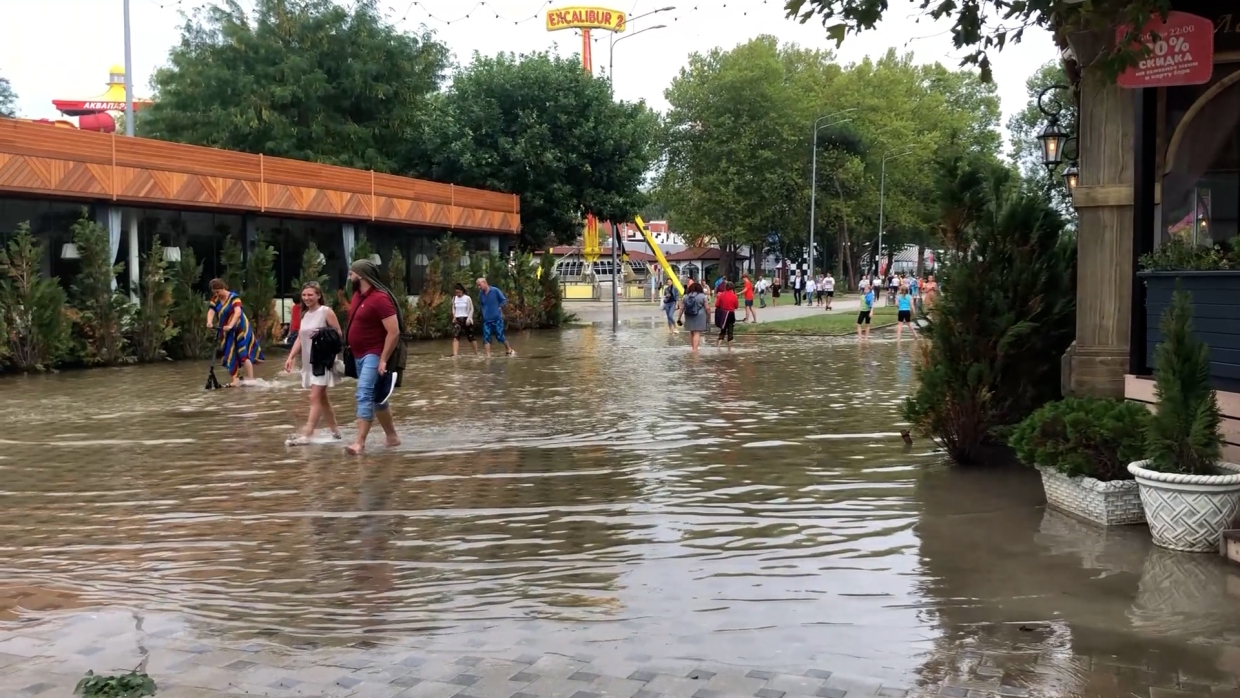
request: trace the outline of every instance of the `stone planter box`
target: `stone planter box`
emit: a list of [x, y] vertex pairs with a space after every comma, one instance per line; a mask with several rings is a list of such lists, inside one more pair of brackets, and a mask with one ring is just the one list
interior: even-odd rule
[[1053, 468], [1038, 466], [1041, 475], [1048, 504], [1056, 509], [1105, 526], [1129, 525], [1145, 523], [1145, 516], [1137, 483], [1133, 480], [1120, 480], [1105, 482], [1086, 476], [1068, 477]]
[[1208, 345], [1210, 352], [1210, 376], [1215, 389], [1240, 392], [1240, 303], [1235, 302], [1240, 295], [1240, 270], [1219, 271], [1173, 271], [1141, 272], [1137, 275], [1144, 280], [1146, 288], [1145, 309], [1146, 313], [1145, 362], [1150, 369], [1154, 368], [1155, 347], [1162, 341], [1159, 326], [1162, 314], [1170, 304], [1177, 281], [1181, 284], [1182, 289], [1192, 294], [1194, 332]]
[[1219, 552], [1223, 531], [1232, 527], [1240, 508], [1240, 465], [1223, 462], [1217, 464], [1218, 475], [1192, 475], [1160, 472], [1146, 469], [1147, 461], [1138, 461], [1127, 466], [1140, 487], [1141, 498], [1154, 543], [1164, 548], [1189, 552]]

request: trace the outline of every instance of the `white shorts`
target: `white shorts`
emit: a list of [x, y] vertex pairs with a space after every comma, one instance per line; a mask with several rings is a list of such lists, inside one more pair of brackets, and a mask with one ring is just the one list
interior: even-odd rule
[[334, 383], [334, 377], [331, 371], [327, 371], [321, 376], [315, 376], [312, 371], [302, 372], [302, 382], [303, 388], [308, 388], [315, 386], [331, 387]]

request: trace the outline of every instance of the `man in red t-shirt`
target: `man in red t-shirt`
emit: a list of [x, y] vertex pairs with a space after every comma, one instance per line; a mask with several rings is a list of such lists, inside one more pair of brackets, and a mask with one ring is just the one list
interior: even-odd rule
[[[391, 294], [378, 279], [378, 268], [369, 260], [356, 260], [350, 267], [349, 278], [355, 289], [348, 316], [347, 343], [356, 365], [357, 381], [357, 435], [355, 441], [346, 450], [355, 456], [364, 453], [366, 440], [373, 421], [377, 418], [386, 436], [386, 446], [393, 447], [400, 445], [388, 402], [396, 386], [399, 375], [395, 370], [389, 370], [389, 364], [400, 343], [400, 320], [396, 306]], [[391, 366], [396, 369], [404, 366]]]
[[720, 321], [720, 333], [716, 340], [717, 348], [726, 335], [729, 344], [729, 348], [734, 335], [735, 313], [739, 305], [739, 300], [734, 289], [734, 285], [730, 282], [725, 282], [722, 287], [722, 291], [717, 295], [715, 303], [717, 311], [721, 316]]
[[757, 323], [756, 310], [754, 307], [754, 298], [755, 292], [754, 285], [749, 274], [745, 273], [742, 278], [743, 282], [743, 295], [745, 306], [744, 322], [750, 322]]

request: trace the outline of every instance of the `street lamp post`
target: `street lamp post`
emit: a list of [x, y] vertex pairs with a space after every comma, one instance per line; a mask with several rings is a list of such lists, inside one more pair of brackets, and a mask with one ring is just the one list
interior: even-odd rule
[[881, 273], [880, 260], [882, 256], [882, 242], [884, 219], [885, 177], [885, 167], [888, 160], [910, 154], [913, 149], [908, 149], [903, 152], [895, 154], [891, 154], [891, 149], [884, 153], [881, 165], [880, 184], [880, 206], [879, 215], [878, 248], [875, 263], [875, 267], [876, 273]]
[[[626, 28], [629, 23], [645, 17], [664, 12], [675, 10], [676, 6], [668, 6], [646, 12], [640, 15], [633, 17], [629, 17], [625, 19]], [[615, 38], [615, 32], [610, 32], [609, 51], [608, 78], [612, 80], [612, 63], [614, 55], [614, 44], [625, 37], [618, 39]], [[660, 26], [648, 28], [651, 29], [665, 28], [667, 25], [658, 25]], [[647, 30], [641, 30], [628, 36], [635, 35]]]
[[667, 26], [661, 24], [642, 29], [638, 31], [626, 35], [612, 41], [609, 48], [609, 53], [608, 76], [614, 82], [613, 72], [614, 50], [614, 45], [626, 39], [632, 38], [645, 32], [665, 28]]
[[814, 123], [812, 138], [812, 161], [811, 184], [811, 206], [809, 232], [809, 266], [808, 273], [812, 275], [814, 270], [814, 239], [816, 212], [816, 173], [817, 135], [820, 129], [829, 125], [836, 125], [851, 120], [847, 119], [832, 123], [822, 124], [822, 120], [827, 120], [845, 113], [856, 111], [858, 108], [850, 108], [819, 117]]
[[[123, 0], [123, 26], [125, 82], [125, 126], [126, 136], [131, 137], [135, 136], [135, 127], [133, 97], [133, 73], [131, 41], [130, 0]], [[130, 298], [132, 303], [138, 304], [139, 269], [138, 236], [137, 215], [131, 215], [128, 228]]]

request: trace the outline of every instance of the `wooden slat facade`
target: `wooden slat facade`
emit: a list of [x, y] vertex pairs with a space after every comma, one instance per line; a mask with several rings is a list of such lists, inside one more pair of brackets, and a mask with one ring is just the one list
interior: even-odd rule
[[83, 131], [0, 118], [0, 192], [137, 206], [189, 208], [284, 215], [349, 222], [373, 221], [391, 224], [516, 234], [520, 224], [518, 196], [361, 170], [169, 142]]
[[[1223, 440], [1223, 458], [1229, 462], [1240, 463], [1240, 393], [1216, 390], [1217, 399], [1223, 419], [1219, 429]], [[1125, 375], [1125, 386], [1124, 397], [1128, 400], [1143, 403], [1153, 410], [1158, 402], [1154, 388], [1154, 382], [1150, 377], [1129, 375]]]

